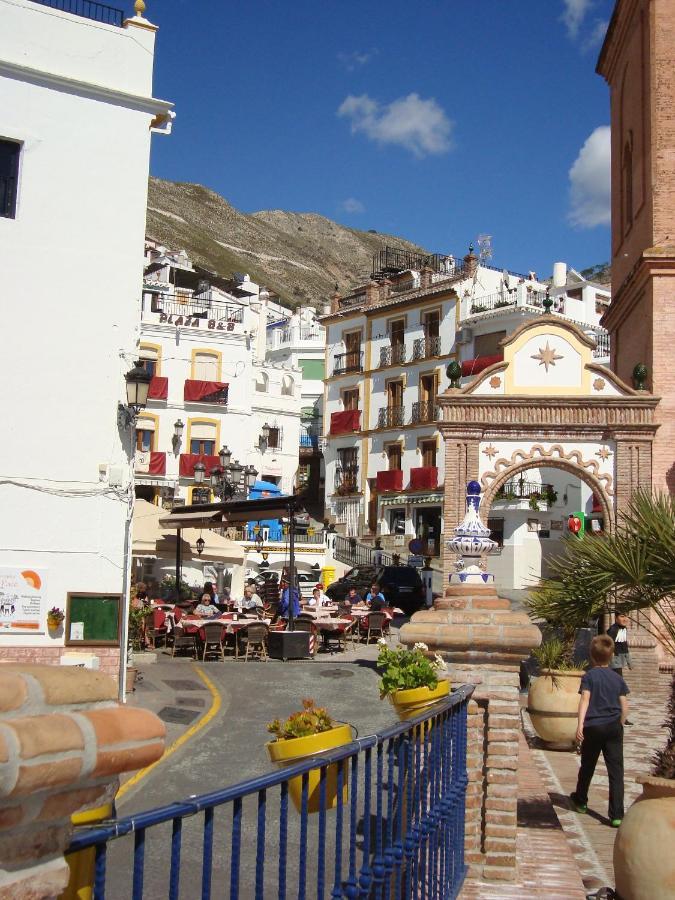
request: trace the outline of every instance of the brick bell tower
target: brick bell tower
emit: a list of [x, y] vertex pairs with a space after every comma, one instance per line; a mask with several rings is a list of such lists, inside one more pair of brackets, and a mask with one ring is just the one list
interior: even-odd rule
[[[675, 492], [675, 66], [675, 0], [617, 0], [596, 69], [609, 85], [611, 113], [611, 159], [612, 303], [602, 322], [612, 334], [611, 366], [623, 380], [662, 398], [655, 416], [660, 424], [653, 446], [652, 484], [655, 489]], [[641, 383], [642, 372], [634, 367], [646, 365], [646, 380]]]

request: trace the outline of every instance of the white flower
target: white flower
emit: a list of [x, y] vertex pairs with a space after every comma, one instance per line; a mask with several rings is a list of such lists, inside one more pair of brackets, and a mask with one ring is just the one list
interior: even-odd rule
[[381, 646], [387, 646], [387, 641], [385, 638], [381, 637], [382, 638], [378, 639], [377, 644]]
[[434, 655], [434, 664], [433, 662], [434, 668], [441, 670], [446, 670], [446, 665], [445, 661], [440, 654], [436, 653]]
[[419, 650], [423, 652], [427, 652], [429, 649], [427, 645], [422, 642], [418, 642], [413, 645], [413, 651], [415, 650]]

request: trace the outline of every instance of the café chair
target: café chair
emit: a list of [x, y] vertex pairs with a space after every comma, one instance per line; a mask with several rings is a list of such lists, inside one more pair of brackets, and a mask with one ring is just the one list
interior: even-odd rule
[[226, 628], [224, 625], [215, 622], [206, 624], [203, 627], [204, 639], [202, 655], [202, 661], [205, 661], [207, 655], [215, 655], [225, 661], [224, 648], [224, 643]]
[[256, 657], [266, 661], [268, 658], [266, 646], [267, 645], [268, 627], [266, 623], [260, 622], [255, 622], [242, 629], [237, 636], [241, 645], [245, 646], [244, 662], [248, 661], [250, 652], [252, 658]]
[[362, 628], [366, 635], [366, 643], [369, 644], [371, 640], [371, 637], [376, 639], [383, 638], [389, 639], [389, 634], [386, 628], [386, 623], [387, 617], [385, 613], [379, 612], [372, 612], [363, 618]]
[[187, 634], [182, 626], [177, 625], [174, 632], [172, 657], [176, 656], [177, 651], [189, 651], [191, 657], [197, 659], [196, 633]]

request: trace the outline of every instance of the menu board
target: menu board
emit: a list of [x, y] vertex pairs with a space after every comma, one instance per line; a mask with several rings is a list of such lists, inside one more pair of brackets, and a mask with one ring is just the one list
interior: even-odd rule
[[45, 584], [46, 570], [21, 567], [0, 567], [0, 634], [43, 635], [46, 631], [46, 601]]
[[69, 593], [67, 597], [66, 612], [65, 642], [67, 646], [118, 646], [120, 642], [122, 598], [121, 594], [83, 593]]

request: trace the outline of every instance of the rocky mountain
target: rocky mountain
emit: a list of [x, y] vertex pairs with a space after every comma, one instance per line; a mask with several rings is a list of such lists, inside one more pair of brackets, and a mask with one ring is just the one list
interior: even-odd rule
[[242, 213], [215, 192], [197, 184], [177, 183], [150, 177], [146, 234], [173, 249], [185, 249], [194, 261], [225, 278], [235, 272], [248, 273], [253, 280], [277, 293], [285, 304], [293, 307], [298, 303], [320, 306], [333, 294], [336, 282], [341, 293], [369, 278], [373, 253], [388, 244], [421, 252], [419, 247], [403, 239], [385, 234], [348, 228], [315, 213], [294, 213], [277, 210]]

